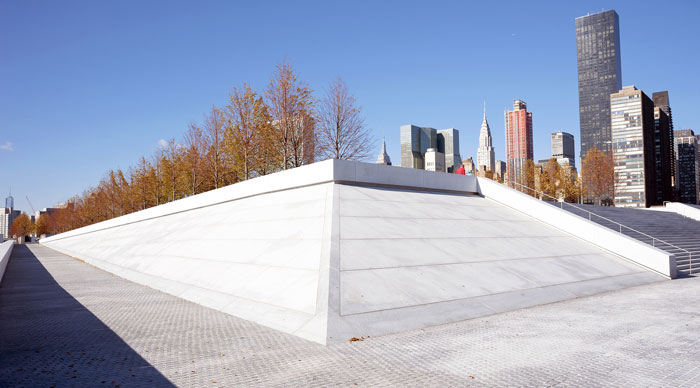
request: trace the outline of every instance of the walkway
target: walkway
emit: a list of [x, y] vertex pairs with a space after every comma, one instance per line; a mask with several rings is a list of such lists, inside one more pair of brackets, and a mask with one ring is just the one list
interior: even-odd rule
[[675, 387], [700, 385], [700, 278], [681, 279], [420, 330], [325, 347], [227, 315], [130, 282], [39, 245], [16, 246], [0, 289], [0, 386], [25, 387], [115, 386], [138, 387], [327, 386], [546, 386]]

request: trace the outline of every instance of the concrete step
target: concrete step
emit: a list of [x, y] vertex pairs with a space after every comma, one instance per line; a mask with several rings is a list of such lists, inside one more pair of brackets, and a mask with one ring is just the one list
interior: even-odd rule
[[687, 275], [694, 273], [700, 273], [700, 222], [671, 212], [654, 212], [643, 209], [618, 208], [590, 205], [574, 205], [579, 208], [569, 205], [563, 205], [562, 209], [590, 220], [602, 226], [618, 231], [625, 235], [670, 253], [674, 256], [680, 274]]

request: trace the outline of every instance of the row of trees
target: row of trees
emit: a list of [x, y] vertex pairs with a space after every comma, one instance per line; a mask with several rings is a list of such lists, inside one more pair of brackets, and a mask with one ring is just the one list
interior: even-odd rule
[[571, 167], [562, 167], [555, 158], [550, 158], [546, 164], [540, 167], [535, 164], [534, 161], [527, 159], [522, 168], [522, 173], [518, 181], [519, 185], [513, 187], [532, 196], [542, 197], [546, 200], [550, 200], [554, 198], [563, 200], [567, 202], [577, 202], [581, 194], [581, 189], [579, 177]]
[[223, 106], [212, 106], [201, 123], [191, 123], [180, 142], [173, 138], [163, 142], [150, 157], [142, 156], [136, 164], [125, 170], [109, 170], [98, 184], [69, 199], [65, 208], [43, 217], [41, 229], [49, 233], [59, 233], [207, 191], [252, 178], [330, 158], [360, 160], [368, 157], [374, 142], [366, 126], [355, 97], [351, 95], [342, 79], [335, 79], [321, 98], [315, 97], [309, 85], [299, 79], [289, 63], [284, 62], [277, 65], [266, 90], [261, 95], [245, 83], [232, 89], [227, 104]]
[[582, 163], [582, 175], [580, 179], [572, 168], [562, 167], [555, 158], [551, 158], [544, 166], [539, 167], [531, 160], [526, 160], [516, 188], [533, 196], [544, 196], [563, 200], [567, 202], [578, 202], [582, 195], [600, 204], [613, 198], [614, 190], [614, 171], [612, 157], [593, 146], [588, 152]]

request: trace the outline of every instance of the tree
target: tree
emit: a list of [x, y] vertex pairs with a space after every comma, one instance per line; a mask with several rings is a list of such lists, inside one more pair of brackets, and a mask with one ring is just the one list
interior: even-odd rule
[[184, 157], [185, 171], [186, 176], [185, 180], [188, 188], [188, 195], [194, 195], [200, 192], [204, 179], [205, 159], [206, 145], [204, 141], [204, 137], [201, 129], [194, 124], [190, 124], [188, 131], [185, 135], [185, 153]]
[[580, 182], [577, 175], [572, 167], [568, 166], [564, 166], [561, 170], [561, 195], [566, 202], [578, 202], [580, 195]]
[[16, 218], [14, 220], [10, 228], [9, 233], [12, 236], [16, 238], [23, 237], [31, 234], [33, 227], [32, 223], [30, 219], [26, 213], [22, 213]]
[[523, 165], [520, 174], [520, 184], [528, 188], [529, 189], [521, 188], [522, 191], [529, 195], [535, 196], [535, 191], [534, 193], [536, 178], [536, 167], [532, 159], [527, 159]]
[[[229, 121], [224, 138], [225, 148], [232, 159], [236, 175], [245, 181], [255, 175], [265, 175], [260, 173], [260, 165], [267, 163], [264, 159], [267, 155], [265, 151], [268, 147], [263, 143], [270, 140], [266, 135], [271, 125], [271, 119], [268, 108], [263, 99], [247, 85], [243, 84], [240, 88], [234, 87], [230, 97], [230, 104], [225, 108]], [[266, 173], [268, 169], [262, 168]], [[261, 153], [266, 155], [261, 157]]]
[[163, 149], [160, 162], [161, 166], [163, 185], [162, 183], [164, 197], [170, 201], [174, 201], [182, 196], [186, 189], [183, 184], [185, 177], [184, 167], [185, 167], [183, 147], [176, 143], [175, 139], [171, 139]]
[[290, 64], [283, 62], [278, 65], [270, 83], [266, 94], [272, 118], [274, 147], [279, 155], [282, 169], [297, 167], [303, 164], [312, 163], [315, 158], [315, 121], [313, 115], [314, 102], [311, 89], [304, 83], [299, 81]]
[[223, 145], [223, 141], [225, 125], [225, 121], [222, 111], [213, 105], [210, 112], [205, 119], [204, 126], [202, 131], [205, 148], [206, 171], [209, 173], [210, 185], [215, 189], [224, 186], [224, 181], [226, 173], [226, 162], [224, 158]]
[[613, 197], [614, 173], [614, 169], [612, 156], [599, 150], [594, 145], [588, 152], [583, 160], [582, 171], [582, 176], [585, 187], [585, 191], [587, 195], [595, 199], [600, 206], [603, 200]]
[[560, 198], [561, 171], [561, 167], [555, 158], [550, 158], [542, 171], [540, 179], [540, 190], [548, 196], [555, 198]]
[[50, 214], [44, 213], [36, 220], [35, 227], [37, 235], [41, 235], [54, 233], [53, 230], [55, 228], [53, 220]]
[[320, 103], [318, 114], [318, 152], [323, 159], [333, 158], [334, 159], [361, 160], [368, 157], [373, 147], [371, 136], [364, 123], [360, 107], [356, 106], [356, 98], [350, 94], [346, 85], [340, 77], [333, 82]]

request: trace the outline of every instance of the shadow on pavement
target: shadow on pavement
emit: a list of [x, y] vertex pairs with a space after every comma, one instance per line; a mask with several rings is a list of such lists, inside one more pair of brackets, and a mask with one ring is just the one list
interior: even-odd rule
[[15, 245], [0, 287], [0, 387], [61, 387], [70, 386], [103, 387], [170, 387], [175, 386], [136, 352], [108, 327], [60, 286], [26, 245]]

